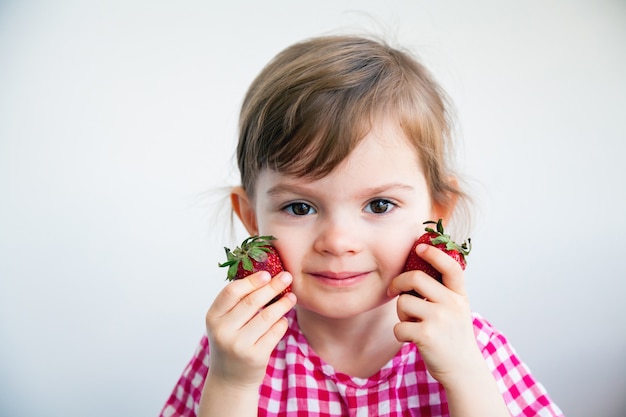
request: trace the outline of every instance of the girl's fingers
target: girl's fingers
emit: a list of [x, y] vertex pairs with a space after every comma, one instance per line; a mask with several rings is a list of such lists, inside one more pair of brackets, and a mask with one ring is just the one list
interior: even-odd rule
[[394, 297], [404, 292], [415, 291], [431, 301], [440, 301], [449, 294], [447, 290], [451, 290], [461, 296], [466, 296], [464, 281], [464, 274], [460, 265], [450, 256], [437, 248], [424, 244], [418, 245], [417, 249], [419, 256], [429, 263], [438, 271], [442, 274], [443, 285], [427, 274], [421, 271], [410, 271], [402, 273], [391, 282], [388, 291], [389, 297]]
[[[251, 364], [264, 362], [285, 332], [287, 327], [283, 316], [296, 304], [296, 296], [290, 292], [281, 297], [275, 302], [267, 307], [263, 308], [270, 300], [286, 288], [292, 281], [291, 274], [283, 272], [264, 284], [265, 278], [251, 275], [243, 279], [229, 284], [218, 296], [206, 316], [207, 334], [216, 351], [243, 363]], [[223, 313], [233, 303], [233, 307]], [[255, 289], [255, 284], [260, 286]]]
[[457, 261], [441, 250], [429, 245], [423, 244], [418, 246], [416, 250], [420, 257], [430, 264], [438, 271], [442, 274], [443, 284], [448, 288], [458, 294], [465, 296], [466, 294], [464, 282], [464, 275], [463, 270]]
[[[277, 294], [289, 285], [286, 281], [290, 283], [292, 279], [289, 273], [283, 272], [272, 279], [269, 273], [265, 271], [260, 271], [242, 279], [236, 280], [226, 285], [219, 294], [218, 294], [208, 312], [211, 316], [222, 317], [230, 312], [243, 300], [251, 294], [269, 285], [270, 283], [270, 288], [265, 291], [264, 294], [270, 293], [276, 291], [274, 295]], [[262, 295], [252, 299], [247, 299], [245, 302], [252, 305], [255, 304], [255, 300], [264, 296]]]
[[207, 333], [211, 347], [211, 368], [214, 375], [219, 375], [226, 380], [230, 380], [242, 385], [242, 381], [257, 384], [262, 380], [272, 351], [285, 334], [288, 328], [288, 320], [283, 316], [295, 305], [296, 299], [294, 294], [288, 293], [271, 305], [257, 312], [255, 316], [241, 327], [233, 326], [230, 314], [207, 324]]
[[432, 303], [424, 299], [419, 298], [409, 294], [401, 294], [397, 301], [397, 314], [400, 321], [407, 322], [418, 322], [424, 319], [432, 308]]
[[253, 317], [270, 301], [288, 287], [291, 283], [293, 279], [291, 273], [284, 271], [274, 277], [265, 285], [249, 293], [242, 297], [229, 313], [236, 316], [242, 316], [247, 317], [246, 322]]
[[432, 300], [441, 298], [446, 291], [448, 291], [442, 284], [424, 272], [420, 271], [407, 271], [392, 280], [388, 289], [388, 296], [393, 297], [411, 291], [415, 291], [427, 299]]
[[269, 273], [265, 271], [260, 271], [245, 278], [228, 283], [220, 292], [215, 299], [209, 310], [209, 315], [220, 317], [228, 313], [243, 297], [259, 288], [263, 287], [269, 283], [271, 278]]
[[401, 342], [415, 342], [414, 339], [416, 334], [419, 334], [419, 326], [420, 326], [418, 322], [413, 322], [401, 321], [394, 326], [394, 334], [397, 340]]
[[287, 319], [284, 317], [287, 312], [293, 308], [296, 303], [296, 297], [294, 293], [289, 292], [271, 305], [259, 311], [241, 332], [240, 339], [242, 344], [250, 346], [254, 345], [263, 351], [269, 349], [271, 351], [276, 345], [285, 333], [287, 329]]
[[[280, 315], [274, 318], [270, 317], [263, 307], [277, 295], [290, 285], [293, 277], [287, 272], [283, 272], [270, 279], [269, 273], [263, 271], [228, 284], [218, 295], [206, 315], [207, 328], [228, 339], [242, 328], [260, 313], [267, 319], [273, 320], [260, 328], [261, 333], [265, 332], [269, 326], [279, 319]], [[283, 316], [289, 309], [285, 309], [282, 313]]]

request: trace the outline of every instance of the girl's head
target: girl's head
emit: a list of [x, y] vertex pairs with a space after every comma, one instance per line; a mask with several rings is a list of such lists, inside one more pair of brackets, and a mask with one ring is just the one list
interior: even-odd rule
[[267, 168], [283, 174], [315, 180], [323, 177], [332, 171], [350, 154], [378, 120], [391, 118], [397, 122], [415, 150], [427, 181], [433, 203], [446, 207], [453, 207], [466, 198], [449, 168], [450, 128], [445, 94], [426, 69], [409, 54], [375, 40], [351, 36], [331, 36], [311, 39], [291, 46], [279, 53], [262, 71], [252, 83], [244, 100], [240, 117], [240, 132], [237, 157], [243, 187], [249, 198], [254, 199], [256, 181], [260, 172]]

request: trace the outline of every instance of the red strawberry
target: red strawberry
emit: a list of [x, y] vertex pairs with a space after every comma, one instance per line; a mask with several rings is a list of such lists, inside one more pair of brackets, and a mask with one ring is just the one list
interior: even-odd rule
[[[442, 274], [427, 262], [417, 255], [416, 250], [417, 245], [424, 243], [434, 246], [442, 250], [457, 261], [461, 266], [463, 270], [466, 268], [466, 261], [465, 257], [470, 253], [471, 247], [471, 238], [460, 245], [451, 240], [450, 236], [444, 233], [442, 218], [438, 222], [430, 221], [424, 222], [424, 224], [436, 224], [436, 231], [429, 227], [425, 227], [426, 233], [420, 236], [413, 246], [404, 265], [403, 272], [414, 270], [419, 270], [423, 271], [440, 282], [442, 282]], [[423, 297], [413, 290], [407, 293], [423, 298]]]
[[[231, 281], [240, 279], [259, 271], [268, 271], [273, 277], [284, 270], [282, 263], [277, 251], [269, 241], [277, 239], [272, 236], [252, 236], [245, 239], [240, 246], [231, 251], [229, 248], [225, 248], [227, 261], [218, 265], [221, 267], [228, 267], [227, 280]], [[276, 301], [283, 295], [291, 290], [291, 286], [289, 286], [269, 302], [266, 306], [270, 305]]]

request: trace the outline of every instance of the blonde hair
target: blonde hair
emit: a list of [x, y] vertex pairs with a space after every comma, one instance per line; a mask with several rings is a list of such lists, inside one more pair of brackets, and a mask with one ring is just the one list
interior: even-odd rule
[[356, 36], [327, 36], [310, 39], [293, 45], [280, 52], [261, 72], [252, 83], [244, 99], [240, 115], [240, 128], [237, 158], [242, 184], [248, 195], [254, 198], [256, 178], [262, 169], [268, 168], [284, 174], [317, 179], [329, 173], [345, 159], [367, 133], [375, 119], [383, 115], [390, 115], [396, 118], [408, 139], [415, 148], [434, 202], [448, 207], [466, 203], [468, 198], [452, 175], [448, 154], [452, 154], [451, 129], [446, 95], [424, 66], [407, 52], [392, 47], [382, 41]]

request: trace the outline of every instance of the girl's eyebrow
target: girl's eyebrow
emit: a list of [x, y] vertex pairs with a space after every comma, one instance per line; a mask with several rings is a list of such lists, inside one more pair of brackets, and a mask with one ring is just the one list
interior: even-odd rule
[[[362, 197], [368, 197], [374, 195], [384, 194], [393, 191], [402, 191], [406, 192], [413, 191], [414, 187], [408, 184], [397, 182], [399, 183], [394, 183], [384, 184], [360, 190], [357, 196]], [[289, 184], [281, 183], [273, 186], [265, 193], [270, 197], [274, 197], [289, 193], [292, 194], [300, 194], [304, 195], [317, 194], [317, 190], [312, 190], [307, 187], [294, 184]]]
[[308, 188], [292, 184], [279, 183], [271, 187], [266, 193], [268, 196], [273, 197], [288, 193], [295, 194], [308, 194]]
[[392, 191], [404, 191], [408, 192], [414, 190], [414, 187], [408, 184], [402, 183], [391, 183], [389, 184], [383, 184], [379, 186], [368, 188], [363, 190], [362, 194], [366, 196], [382, 194]]

